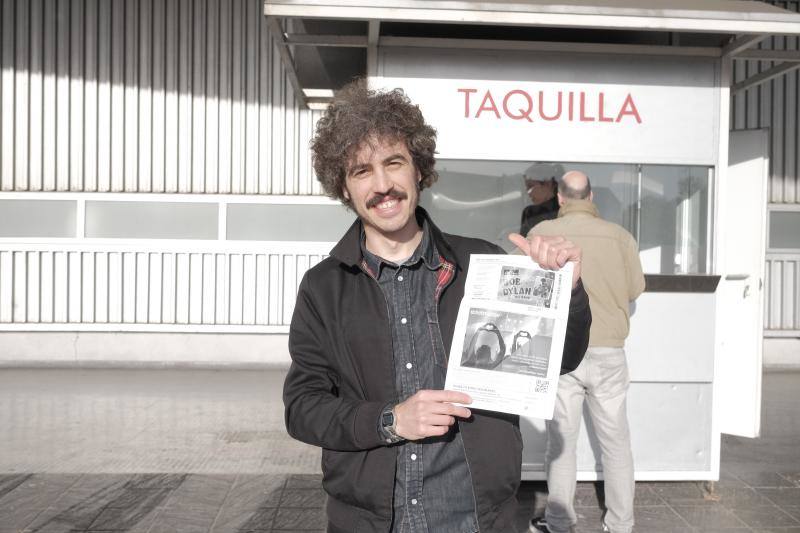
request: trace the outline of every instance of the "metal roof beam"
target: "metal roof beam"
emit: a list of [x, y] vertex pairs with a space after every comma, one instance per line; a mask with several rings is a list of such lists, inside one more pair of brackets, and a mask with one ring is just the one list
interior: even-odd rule
[[777, 61], [800, 62], [800, 51], [796, 50], [776, 50], [755, 49], [751, 50], [746, 50], [739, 53], [733, 58], [735, 59], [767, 61]]
[[624, 54], [680, 56], [720, 57], [721, 49], [717, 47], [690, 47], [651, 45], [614, 44], [598, 43], [581, 43], [561, 42], [472, 39], [429, 38], [409, 37], [381, 36], [380, 41], [380, 47], [391, 47], [453, 48], [459, 49], [494, 50], [595, 53], [606, 54]]
[[733, 56], [753, 46], [767, 37], [767, 35], [745, 35], [734, 38], [722, 48], [722, 57], [728, 57]]
[[378, 50], [377, 50], [380, 38], [380, 21], [376, 20], [370, 20], [368, 24], [368, 31], [367, 40], [368, 44], [367, 51], [367, 76], [376, 76], [378, 72]]
[[289, 80], [294, 90], [296, 98], [301, 107], [308, 108], [308, 106], [305, 95], [299, 81], [295, 64], [286, 42], [286, 37], [279, 19], [268, 15], [267, 20], [268, 28], [278, 44], [277, 48]]
[[325, 35], [289, 33], [287, 34], [284, 42], [279, 44], [295, 46], [339, 47], [347, 47], [366, 48], [368, 45], [367, 37], [356, 35]]
[[800, 68], [800, 63], [789, 62], [778, 65], [735, 84], [731, 88], [731, 94], [735, 94], [746, 90], [792, 71], [793, 70]]

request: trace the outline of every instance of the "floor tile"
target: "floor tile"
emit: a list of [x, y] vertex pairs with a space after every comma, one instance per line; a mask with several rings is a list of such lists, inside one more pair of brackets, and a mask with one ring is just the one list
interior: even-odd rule
[[576, 529], [579, 533], [583, 533], [585, 531], [598, 531], [602, 522], [603, 511], [600, 508], [586, 507], [575, 508], [577, 519]]
[[288, 509], [278, 508], [273, 525], [274, 529], [294, 529], [299, 530], [320, 529], [324, 529], [328, 523], [323, 509]]
[[732, 512], [741, 520], [749, 526], [762, 528], [769, 527], [791, 527], [800, 526], [800, 522], [776, 506], [760, 506], [746, 509], [733, 509]]
[[312, 508], [324, 508], [327, 498], [323, 489], [319, 488], [307, 489], [291, 489], [287, 488], [283, 492], [280, 505], [281, 508], [291, 507]]
[[286, 481], [286, 487], [289, 488], [299, 489], [306, 488], [316, 488], [321, 486], [322, 479], [321, 475], [289, 475]]
[[800, 506], [800, 488], [796, 487], [783, 487], [779, 488], [764, 488], [756, 489], [758, 493], [765, 497], [772, 503], [779, 506]]
[[695, 528], [708, 528], [712, 527], [721, 528], [746, 528], [747, 525], [736, 517], [731, 510], [721, 506], [685, 506], [673, 505], [672, 509], [686, 521], [691, 526]]
[[281, 494], [286, 483], [286, 477], [278, 475], [239, 475], [225, 499], [225, 506], [254, 510], [263, 507], [277, 507], [280, 502]]
[[55, 505], [47, 509], [36, 517], [32, 523], [28, 524], [28, 528], [37, 532], [50, 528], [86, 529], [91, 525], [103, 509], [105, 503], [94, 500], [90, 498], [68, 505], [64, 502]]
[[213, 525], [212, 530], [213, 533], [235, 533], [241, 531], [248, 531], [261, 528], [267, 530], [271, 529], [277, 509], [276, 507], [253, 509], [238, 509], [225, 506], [220, 511]]
[[604, 493], [601, 483], [598, 487], [593, 483], [579, 483], [576, 488], [574, 504], [575, 507], [592, 507], [601, 508], [601, 502], [604, 498]]
[[134, 531], [147, 530], [161, 510], [164, 502], [172, 489], [163, 488], [158, 490], [136, 491], [137, 499], [129, 500], [129, 505], [125, 507], [117, 507], [110, 505], [106, 507], [102, 511], [92, 523], [89, 529], [95, 530], [100, 529]]
[[635, 492], [635, 506], [643, 506], [664, 505], [666, 502], [657, 493], [650, 484], [636, 483]]
[[13, 475], [4, 475], [0, 476], [0, 500], [7, 494], [29, 479], [34, 474], [17, 474]]
[[214, 523], [217, 516], [218, 509], [200, 508], [194, 508], [186, 507], [184, 508], [166, 508], [161, 511], [155, 519], [148, 533], [208, 533]]
[[719, 487], [716, 492], [719, 497], [718, 503], [729, 508], [747, 508], [773, 504], [763, 496], [758, 490], [745, 486], [742, 487]]
[[684, 530], [689, 528], [688, 524], [669, 506], [640, 506], [635, 508], [635, 527], [638, 531], [645, 532], [649, 532], [658, 529], [684, 528]]
[[268, 530], [272, 528], [278, 511], [278, 509], [272, 508], [263, 508], [249, 515], [246, 520], [237, 527], [243, 530]]
[[732, 472], [728, 470], [723, 468], [720, 473], [720, 479], [714, 483], [718, 486], [746, 486], [746, 483], [737, 476]]
[[655, 494], [668, 504], [697, 505], [702, 505], [708, 503], [713, 503], [705, 498], [702, 483], [696, 482], [664, 482], [654, 484], [651, 486]]
[[195, 507], [200, 506], [214, 507], [218, 508], [223, 504], [236, 480], [236, 475], [189, 475], [180, 486], [173, 490], [166, 504], [167, 507], [182, 507], [188, 505]]
[[131, 477], [126, 486], [131, 489], [174, 489], [178, 487], [183, 483], [187, 476], [186, 474], [138, 474]]
[[794, 486], [794, 483], [778, 473], [769, 471], [750, 471], [746, 472], [735, 472], [736, 476], [738, 477], [748, 485], [755, 488], [768, 487], [790, 487]]
[[40, 513], [53, 505], [64, 492], [79, 479], [80, 475], [65, 475], [37, 474], [28, 477], [0, 499], [0, 524], [10, 528], [18, 528], [26, 526]]
[[694, 531], [698, 533], [753, 533], [753, 530], [748, 527], [719, 527], [715, 526], [694, 527], [689, 531]]

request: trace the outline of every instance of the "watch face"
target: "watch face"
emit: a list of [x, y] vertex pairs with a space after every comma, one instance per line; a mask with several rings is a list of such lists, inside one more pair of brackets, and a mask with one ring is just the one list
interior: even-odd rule
[[382, 415], [382, 425], [387, 428], [393, 426], [394, 422], [394, 416], [392, 411], [387, 411], [389, 412], [384, 412]]

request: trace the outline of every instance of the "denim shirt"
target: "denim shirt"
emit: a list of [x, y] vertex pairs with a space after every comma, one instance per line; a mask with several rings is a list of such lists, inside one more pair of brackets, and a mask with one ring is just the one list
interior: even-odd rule
[[[424, 221], [422, 241], [410, 258], [398, 265], [382, 259], [366, 250], [364, 230], [361, 235], [362, 267], [377, 281], [385, 296], [392, 330], [393, 362], [396, 395], [398, 404], [422, 389], [444, 389], [447, 359], [438, 323], [437, 298], [440, 289], [438, 271], [447, 267], [439, 255]], [[478, 531], [472, 479], [457, 422], [445, 436], [413, 441], [402, 441], [398, 446], [397, 468], [395, 474], [392, 531], [398, 533], [474, 533]]]

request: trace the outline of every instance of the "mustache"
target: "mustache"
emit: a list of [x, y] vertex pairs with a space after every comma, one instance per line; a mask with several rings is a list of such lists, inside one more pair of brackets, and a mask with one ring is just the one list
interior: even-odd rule
[[399, 191], [393, 188], [385, 193], [376, 195], [371, 198], [366, 202], [366, 206], [368, 209], [374, 207], [389, 198], [392, 198], [400, 200], [404, 200], [408, 198], [407, 194], [403, 191]]

